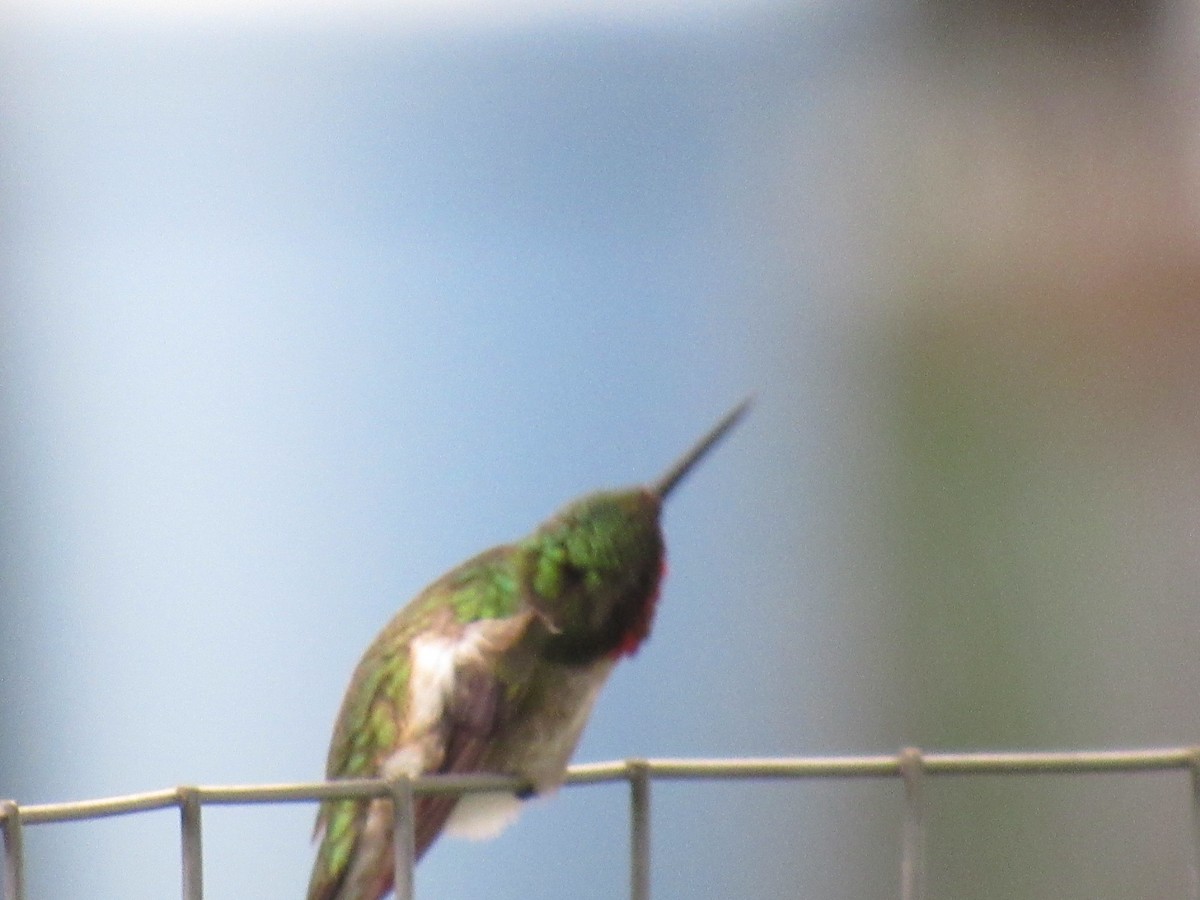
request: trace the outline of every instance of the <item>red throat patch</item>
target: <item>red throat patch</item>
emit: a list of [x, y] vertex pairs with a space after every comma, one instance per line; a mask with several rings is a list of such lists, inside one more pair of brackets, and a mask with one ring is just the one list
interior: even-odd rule
[[662, 583], [667, 573], [667, 564], [664, 556], [654, 590], [644, 603], [641, 609], [619, 644], [613, 652], [613, 656], [617, 658], [634, 655], [648, 636], [651, 630]]

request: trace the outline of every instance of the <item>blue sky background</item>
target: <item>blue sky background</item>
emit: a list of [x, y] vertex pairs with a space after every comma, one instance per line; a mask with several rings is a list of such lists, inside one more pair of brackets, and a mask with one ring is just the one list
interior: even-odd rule
[[[204, 21], [15, 18], [3, 41], [0, 117], [5, 578], [0, 794], [32, 802], [107, 795], [186, 783], [270, 782], [318, 778], [340, 696], [362, 648], [402, 602], [453, 563], [523, 532], [583, 491], [652, 478], [741, 396], [757, 393], [754, 414], [673, 500], [666, 518], [671, 570], [653, 641], [613, 677], [577, 757], [587, 761], [637, 755], [754, 755], [892, 748], [867, 707], [844, 699], [872, 667], [848, 661], [851, 643], [878, 639], [868, 615], [833, 599], [853, 565], [845, 491], [865, 426], [851, 401], [858, 365], [846, 349], [862, 307], [842, 301], [860, 279], [836, 188], [855, 109], [843, 94], [869, 57], [859, 23], [846, 11], [749, 9], [624, 21], [567, 18], [525, 25], [394, 28], [376, 22]], [[868, 896], [894, 879], [893, 833], [847, 839], [828, 826], [890, 789], [679, 785], [656, 791], [655, 887], [665, 896]], [[506, 836], [488, 845], [443, 841], [419, 870], [420, 896], [618, 896], [626, 883], [625, 792], [591, 787], [536, 805]], [[29, 831], [30, 896], [165, 897], [178, 889], [176, 817], [163, 814]], [[308, 879], [311, 807], [205, 811], [206, 897], [297, 898]]]

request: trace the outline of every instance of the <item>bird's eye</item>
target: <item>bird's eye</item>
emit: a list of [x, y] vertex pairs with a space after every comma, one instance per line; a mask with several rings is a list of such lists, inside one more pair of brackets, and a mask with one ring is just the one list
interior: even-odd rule
[[572, 563], [564, 563], [561, 570], [562, 583], [565, 588], [572, 588], [577, 586], [583, 582], [585, 575], [584, 569]]

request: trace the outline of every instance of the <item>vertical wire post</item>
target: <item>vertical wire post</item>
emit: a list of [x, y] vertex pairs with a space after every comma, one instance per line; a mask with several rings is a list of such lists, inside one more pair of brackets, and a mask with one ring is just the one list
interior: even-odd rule
[[414, 800], [411, 780], [406, 777], [401, 777], [390, 784], [393, 809], [394, 878], [394, 890], [395, 900], [412, 900], [414, 893], [415, 844], [414, 823]]
[[631, 867], [630, 900], [650, 900], [650, 789], [649, 766], [645, 760], [629, 760], [626, 764], [630, 785]]
[[924, 793], [924, 766], [920, 750], [915, 748], [905, 748], [900, 755], [900, 773], [904, 783], [905, 799], [901, 877], [901, 900], [923, 900], [925, 893], [925, 854], [926, 832]]
[[1200, 748], [1196, 748], [1191, 755], [1189, 768], [1191, 795], [1191, 813], [1192, 851], [1189, 869], [1189, 890], [1188, 897], [1192, 900], [1200, 900]]
[[203, 889], [202, 838], [201, 806], [197, 789], [190, 787], [179, 787], [177, 791], [180, 806], [181, 834], [182, 894], [183, 900], [203, 900]]
[[16, 802], [10, 800], [0, 801], [0, 829], [3, 833], [5, 870], [4, 887], [4, 900], [25, 900], [23, 830], [19, 808]]

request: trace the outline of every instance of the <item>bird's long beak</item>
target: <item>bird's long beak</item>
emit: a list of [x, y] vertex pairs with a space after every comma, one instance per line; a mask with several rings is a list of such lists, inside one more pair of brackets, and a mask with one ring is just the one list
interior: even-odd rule
[[700, 440], [657, 481], [650, 486], [650, 490], [661, 500], [665, 500], [668, 495], [686, 476], [690, 471], [707, 453], [717, 443], [732, 429], [751, 406], [752, 398], [748, 397], [729, 412]]

